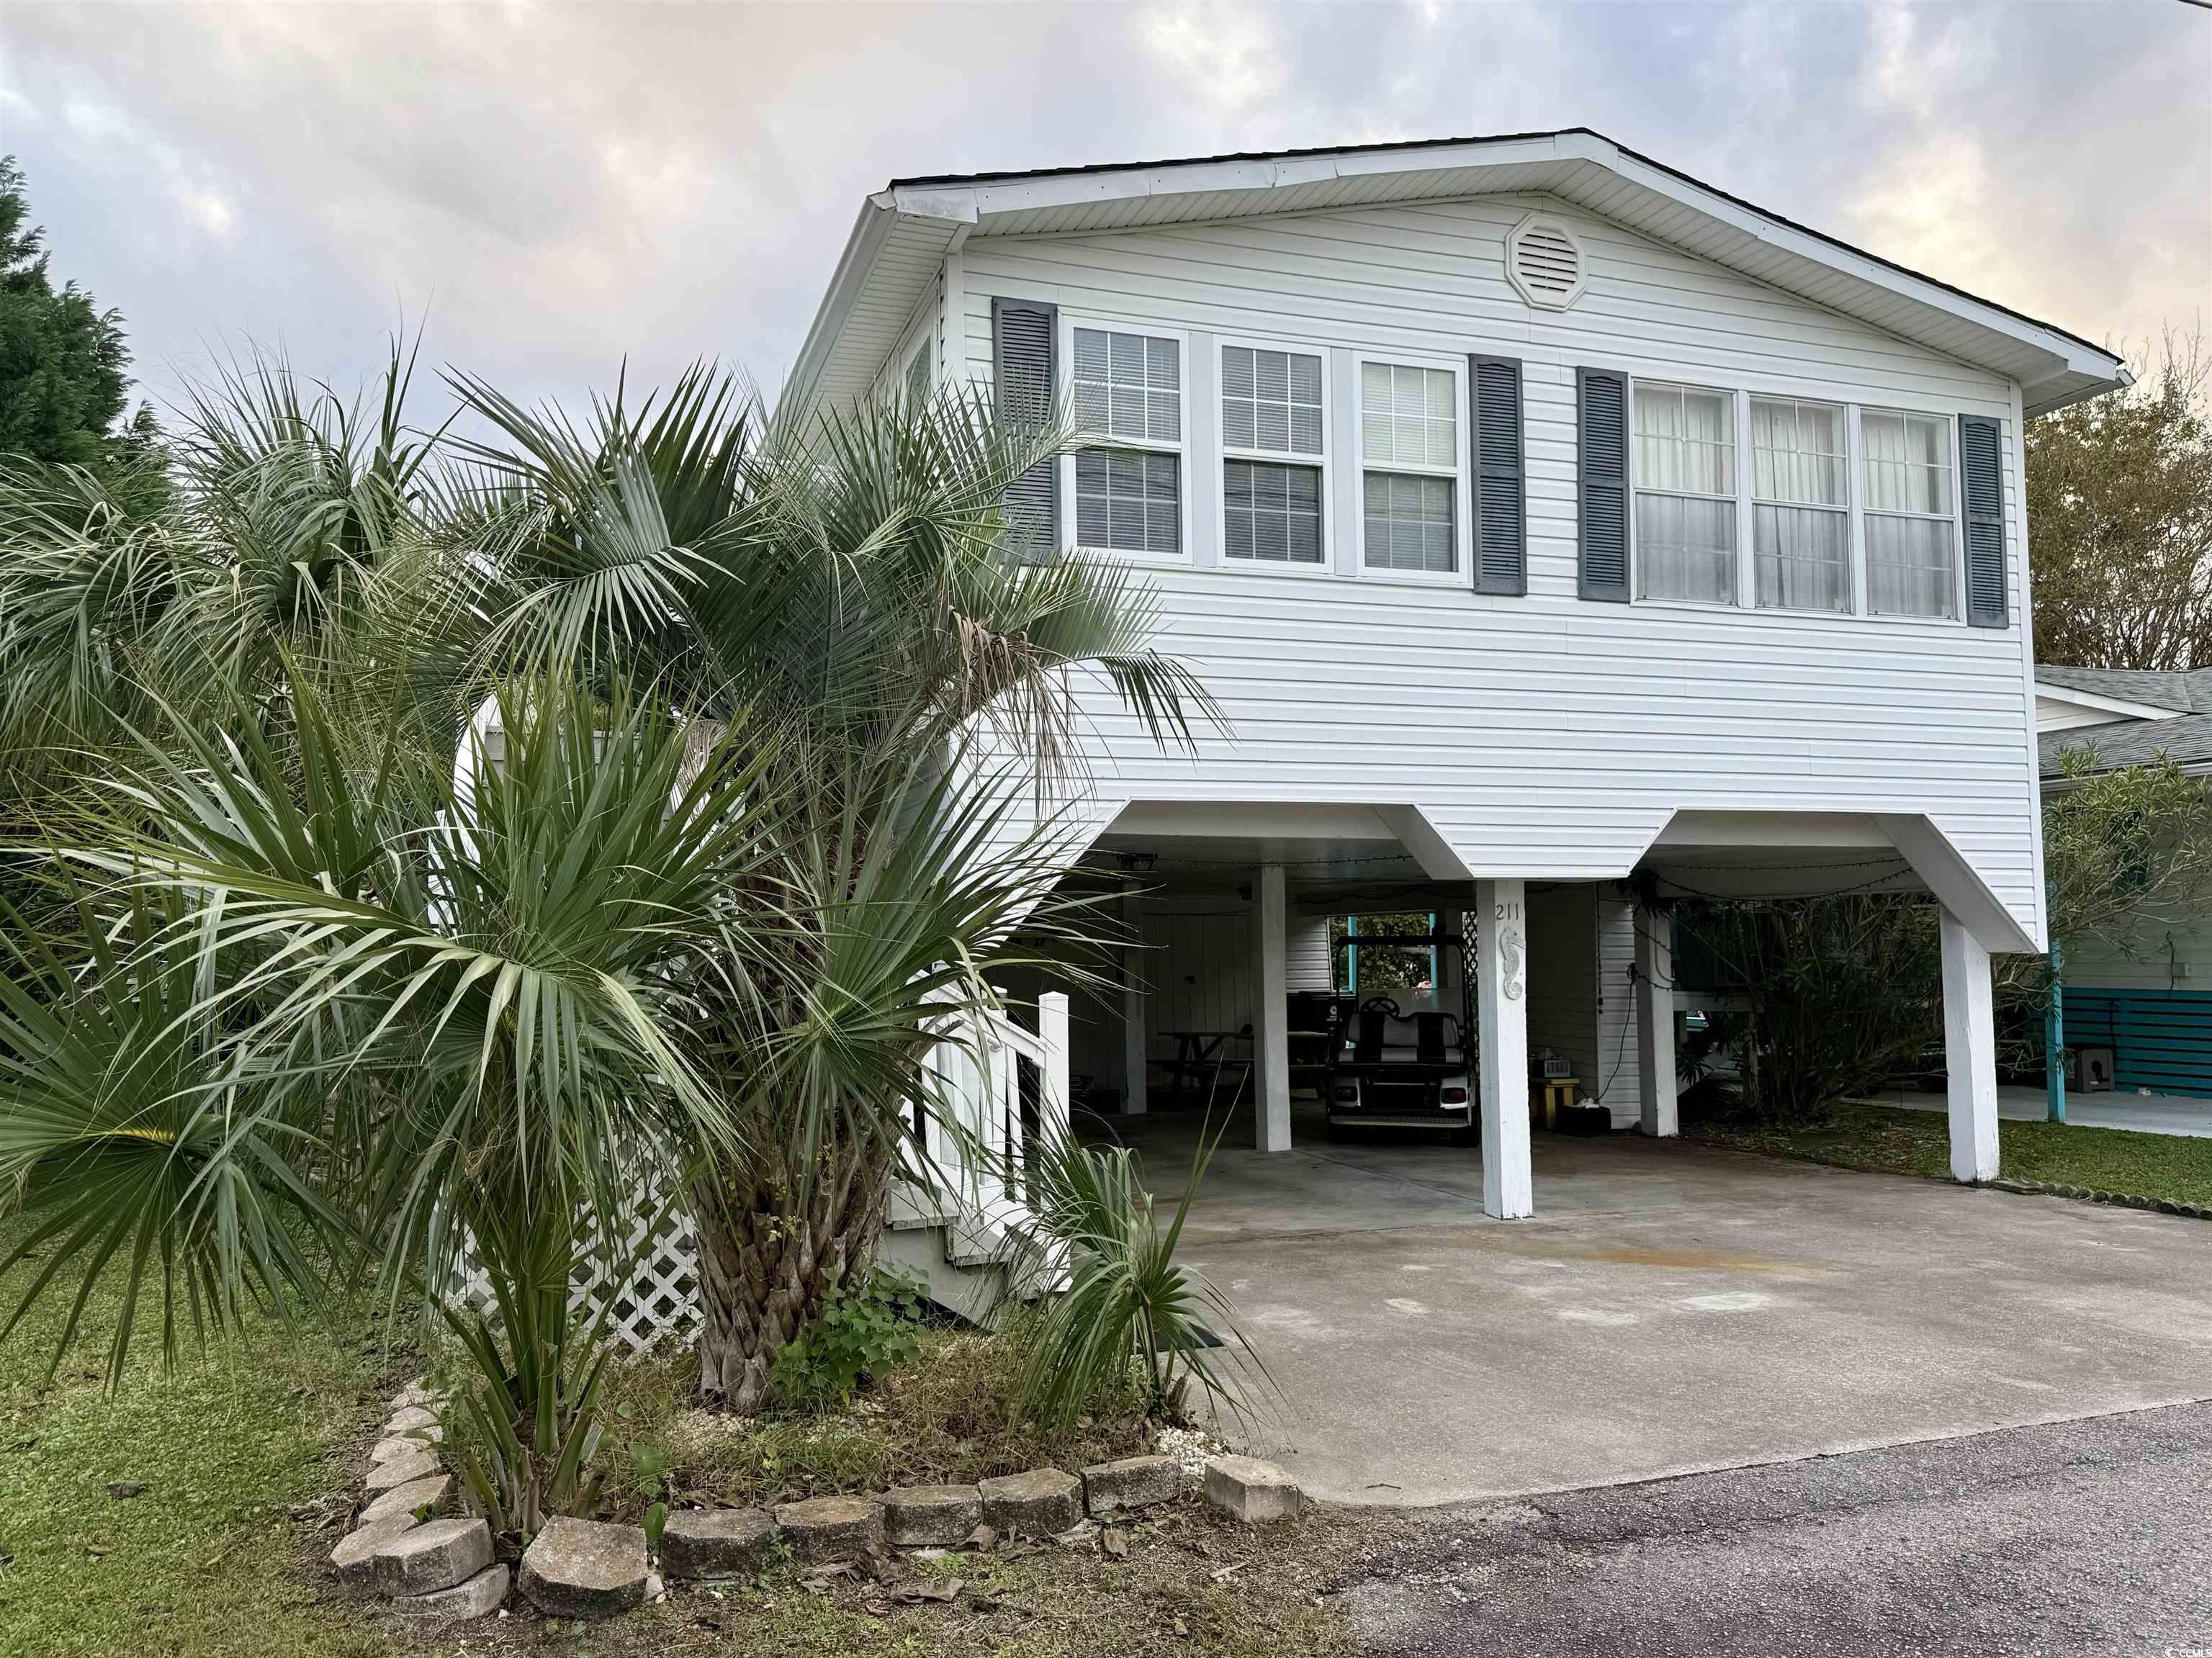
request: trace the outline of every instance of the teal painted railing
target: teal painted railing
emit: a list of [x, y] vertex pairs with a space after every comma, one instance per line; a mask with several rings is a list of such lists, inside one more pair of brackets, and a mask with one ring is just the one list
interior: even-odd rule
[[2064, 1041], [2069, 1048], [2107, 1046], [2114, 1049], [2114, 1083], [2122, 1090], [2146, 1088], [2158, 1093], [2212, 1097], [2212, 991], [2158, 992], [2096, 988], [2069, 983], [2064, 989]]

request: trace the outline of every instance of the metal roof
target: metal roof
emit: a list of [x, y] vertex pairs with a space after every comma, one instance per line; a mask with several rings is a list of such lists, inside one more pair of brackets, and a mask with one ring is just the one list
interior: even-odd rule
[[866, 201], [793, 370], [793, 386], [831, 406], [864, 396], [923, 300], [945, 252], [969, 237], [1082, 233], [1388, 203], [1515, 193], [1548, 194], [1661, 241], [2021, 384], [2025, 412], [2034, 416], [2127, 382], [2121, 359], [2084, 339], [1773, 215], [1582, 127], [1556, 131], [966, 175], [929, 175], [896, 180]]

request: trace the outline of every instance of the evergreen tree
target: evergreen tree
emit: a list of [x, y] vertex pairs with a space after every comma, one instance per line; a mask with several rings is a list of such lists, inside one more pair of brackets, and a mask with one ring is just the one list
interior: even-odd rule
[[93, 296], [71, 282], [54, 290], [42, 227], [28, 224], [22, 173], [12, 156], [0, 157], [0, 453], [22, 454], [42, 461], [88, 465], [138, 459], [156, 436], [151, 414], [143, 405], [128, 425], [118, 430], [130, 383], [125, 371], [130, 360], [119, 311], [99, 311]]

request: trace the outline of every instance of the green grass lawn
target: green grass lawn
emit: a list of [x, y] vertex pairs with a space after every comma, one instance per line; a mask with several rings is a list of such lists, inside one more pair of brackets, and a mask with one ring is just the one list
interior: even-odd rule
[[[164, 1377], [159, 1357], [158, 1309], [144, 1305], [130, 1373], [118, 1394], [104, 1391], [104, 1360], [121, 1302], [118, 1293], [95, 1293], [76, 1346], [48, 1383], [47, 1370], [66, 1313], [65, 1299], [42, 1304], [0, 1349], [0, 1658], [52, 1658], [76, 1654], [192, 1655], [193, 1658], [357, 1657], [385, 1651], [349, 1604], [320, 1605], [299, 1563], [343, 1535], [290, 1517], [294, 1507], [346, 1491], [348, 1448], [375, 1425], [382, 1404], [406, 1379], [341, 1330], [272, 1322], [204, 1356], [185, 1339], [178, 1371]], [[24, 1265], [0, 1276], [0, 1313], [11, 1312], [37, 1266]], [[110, 1496], [111, 1481], [143, 1485], [143, 1494], [125, 1501]]]
[[[46, 1371], [66, 1307], [43, 1305], [0, 1348], [0, 1658], [111, 1653], [144, 1658], [734, 1658], [773, 1653], [807, 1658], [1346, 1658], [1353, 1643], [1331, 1592], [1351, 1571], [1376, 1522], [1322, 1514], [1288, 1528], [1255, 1533], [1218, 1520], [1195, 1498], [1131, 1527], [1126, 1558], [1052, 1546], [1024, 1556], [890, 1561], [886, 1585], [856, 1576], [810, 1593], [787, 1569], [760, 1586], [675, 1588], [668, 1602], [602, 1626], [547, 1621], [523, 1605], [428, 1649], [388, 1642], [368, 1603], [340, 1589], [321, 1564], [349, 1516], [354, 1478], [386, 1400], [422, 1367], [413, 1355], [389, 1357], [366, 1339], [376, 1326], [356, 1315], [258, 1328], [232, 1345], [185, 1350], [177, 1371], [162, 1374], [155, 1330], [117, 1395], [105, 1392], [103, 1363], [120, 1298], [95, 1294], [77, 1344], [49, 1384]], [[638, 1477], [641, 1448], [686, 1488], [737, 1502], [996, 1472], [1050, 1460], [1066, 1467], [1143, 1448], [1141, 1424], [1106, 1419], [1048, 1435], [1008, 1410], [1006, 1360], [981, 1337], [932, 1333], [923, 1358], [848, 1412], [755, 1422], [686, 1437], [689, 1362], [678, 1354], [620, 1367], [611, 1395], [608, 1517], [635, 1518], [659, 1485]], [[905, 1604], [898, 1588], [962, 1578], [958, 1604]], [[34, 1266], [0, 1273], [0, 1317], [12, 1309]], [[335, 1498], [333, 1521], [295, 1509]], [[110, 1497], [116, 1480], [145, 1487], [135, 1499]]]
[[[2000, 1171], [2008, 1177], [2192, 1204], [2212, 1205], [2212, 1139], [2163, 1136], [2092, 1127], [2008, 1121], [2000, 1123]], [[1685, 1127], [1686, 1137], [1766, 1155], [1796, 1157], [1846, 1167], [1949, 1179], [1948, 1127], [1945, 1114], [1889, 1107], [1840, 1105], [1823, 1121], [1792, 1130], [1712, 1120]]]

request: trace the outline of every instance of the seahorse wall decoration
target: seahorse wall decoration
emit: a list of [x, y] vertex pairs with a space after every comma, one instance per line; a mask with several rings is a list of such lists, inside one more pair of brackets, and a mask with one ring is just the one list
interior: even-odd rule
[[1523, 993], [1522, 967], [1524, 952], [1518, 928], [1508, 925], [1500, 930], [1498, 944], [1502, 981], [1502, 994], [1508, 1000], [1520, 999]]

